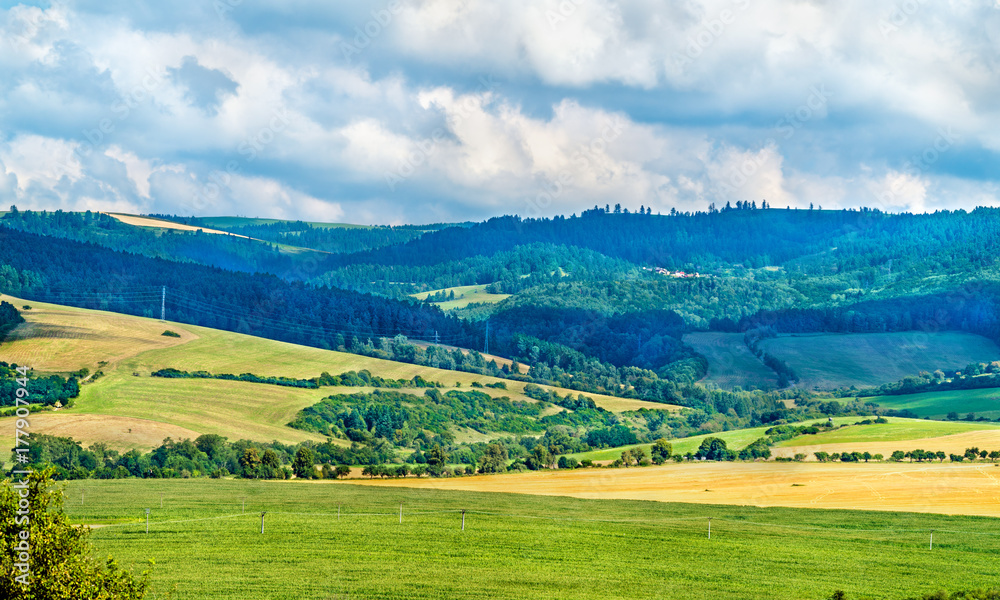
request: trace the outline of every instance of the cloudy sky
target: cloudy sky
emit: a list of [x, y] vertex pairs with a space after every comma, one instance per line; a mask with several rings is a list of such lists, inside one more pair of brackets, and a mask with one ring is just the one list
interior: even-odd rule
[[371, 223], [432, 222], [487, 218], [500, 213], [536, 216], [573, 213], [596, 204], [690, 210], [742, 199], [766, 200], [774, 206], [876, 207], [893, 212], [1000, 206], [1000, 0], [677, 0], [466, 0], [335, 2], [315, 0], [89, 0], [13, 3], [0, 0], [0, 207], [268, 217]]

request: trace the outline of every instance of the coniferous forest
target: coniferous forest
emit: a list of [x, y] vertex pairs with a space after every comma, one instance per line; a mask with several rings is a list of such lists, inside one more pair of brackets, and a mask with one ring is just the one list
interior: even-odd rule
[[[0, 291], [21, 297], [157, 317], [164, 289], [169, 319], [308, 345], [433, 366], [560, 385], [572, 389], [727, 411], [729, 392], [693, 385], [707, 373], [708, 361], [682, 340], [692, 331], [800, 333], [819, 332], [860, 333], [919, 331], [965, 331], [1000, 341], [1000, 247], [1000, 209], [891, 215], [875, 210], [788, 210], [739, 201], [722, 209], [662, 215], [607, 206], [553, 219], [494, 218], [482, 223], [375, 229], [324, 227], [288, 222], [218, 226], [259, 239], [134, 227], [101, 213], [10, 211], [0, 222]], [[465, 305], [446, 312], [439, 308], [456, 299], [455, 288], [420, 301], [410, 294], [478, 284], [500, 301]], [[796, 374], [782, 361], [750, 346], [784, 386], [796, 383]], [[500, 365], [480, 354], [486, 349], [530, 368], [527, 373]], [[423, 339], [472, 350], [464, 352], [412, 345]], [[281, 248], [293, 243], [311, 244], [291, 253]], [[175, 221], [200, 224], [195, 218], [169, 217]], [[773, 407], [764, 401], [756, 416]]]

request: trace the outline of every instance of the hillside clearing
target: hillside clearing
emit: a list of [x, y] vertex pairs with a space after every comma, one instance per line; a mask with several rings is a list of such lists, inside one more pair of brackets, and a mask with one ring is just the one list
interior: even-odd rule
[[766, 351], [789, 364], [800, 380], [798, 385], [810, 389], [831, 389], [854, 386], [859, 387], [875, 386], [900, 380], [904, 377], [938, 369], [953, 371], [973, 362], [989, 362], [1000, 358], [1000, 347], [986, 337], [960, 332], [929, 333], [914, 331], [897, 333], [807, 334], [784, 335], [760, 342]]
[[195, 226], [149, 217], [117, 213], [104, 213], [128, 225], [150, 228], [171, 229], [191, 232], [198, 231], [209, 234], [222, 235], [232, 235], [236, 237], [247, 239], [256, 239], [243, 235], [232, 234], [228, 232], [204, 227]]
[[[104, 213], [126, 224], [146, 228], [179, 230], [189, 232], [200, 231], [204, 233], [216, 235], [227, 235], [267, 244], [274, 243], [240, 234], [231, 233], [227, 231], [214, 229], [202, 226], [194, 226], [155, 218], [115, 213]], [[311, 253], [331, 254], [325, 251], [282, 243], [274, 244], [281, 253], [296, 255]]]
[[684, 335], [683, 342], [694, 348], [696, 352], [706, 357], [709, 363], [708, 372], [702, 383], [713, 383], [721, 388], [730, 390], [739, 387], [743, 389], [773, 389], [777, 387], [778, 381], [776, 373], [761, 362], [757, 357], [753, 355], [743, 342], [743, 333], [698, 332]]
[[443, 302], [436, 302], [435, 305], [447, 311], [464, 308], [473, 303], [483, 303], [494, 304], [510, 298], [511, 294], [494, 294], [486, 291], [487, 284], [480, 285], [460, 286], [414, 294], [410, 295], [419, 300], [424, 300], [429, 296], [436, 293], [448, 294], [454, 291], [455, 299]]
[[[989, 423], [977, 423], [930, 421], [889, 417], [888, 424], [851, 425], [832, 431], [811, 435], [806, 435], [779, 442], [777, 447], [839, 443], [861, 443], [913, 441], [978, 431], [991, 431], [1000, 434], [1000, 425]], [[864, 417], [854, 417], [853, 422], [860, 421]]]

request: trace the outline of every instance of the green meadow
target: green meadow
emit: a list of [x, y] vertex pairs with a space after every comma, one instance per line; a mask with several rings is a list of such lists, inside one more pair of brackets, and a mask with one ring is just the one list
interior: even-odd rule
[[[97, 556], [112, 554], [123, 564], [141, 569], [153, 558], [156, 598], [173, 589], [176, 599], [256, 600], [351, 599], [630, 599], [679, 598], [820, 600], [843, 588], [850, 598], [906, 598], [943, 588], [954, 590], [999, 585], [995, 559], [1000, 550], [1000, 520], [952, 516], [615, 501], [361, 486], [342, 482], [250, 482], [230, 480], [90, 481], [67, 483], [67, 512], [75, 522], [104, 526], [92, 531]], [[150, 533], [145, 533], [144, 511], [151, 508]], [[933, 551], [928, 548], [931, 529], [936, 530]], [[711, 541], [707, 534], [709, 516], [713, 518]], [[263, 535], [260, 513], [266, 511]]]
[[986, 417], [992, 419], [1000, 418], [1000, 388], [988, 388], [986, 389], [935, 392], [867, 398], [883, 407], [901, 410], [910, 410], [922, 417], [926, 416], [936, 419], [944, 419], [949, 412], [958, 412], [963, 419], [970, 411], [978, 417]]

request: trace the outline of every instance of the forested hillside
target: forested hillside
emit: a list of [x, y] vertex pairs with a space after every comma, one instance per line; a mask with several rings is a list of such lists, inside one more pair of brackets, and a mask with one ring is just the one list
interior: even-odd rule
[[418, 238], [428, 231], [436, 231], [453, 225], [447, 224], [388, 226], [339, 226], [308, 223], [301, 221], [289, 221], [254, 219], [239, 219], [184, 217], [169, 215], [149, 215], [154, 217], [196, 227], [210, 228], [280, 244], [286, 244], [331, 253], [356, 253], [407, 242]]
[[[10, 212], [0, 222], [11, 241], [0, 250], [0, 290], [73, 304], [83, 298], [95, 306], [139, 314], [156, 315], [156, 287], [168, 286], [167, 304], [173, 319], [409, 362], [517, 376], [514, 371], [485, 363], [479, 355], [415, 348], [397, 335], [484, 350], [532, 367], [528, 378], [586, 391], [632, 396], [691, 405], [692, 392], [682, 388], [706, 375], [707, 362], [680, 339], [691, 331], [800, 333], [807, 332], [871, 333], [911, 331], [968, 331], [1000, 342], [1000, 209], [895, 215], [869, 209], [836, 211], [778, 209], [739, 202], [720, 210], [664, 215], [597, 207], [569, 217], [530, 220], [508, 215], [477, 224], [388, 227], [326, 227], [311, 223], [241, 219], [172, 219], [218, 227], [269, 241], [261, 242], [220, 235], [166, 233], [136, 228], [100, 214]], [[449, 287], [482, 285], [487, 293], [505, 295], [487, 304], [468, 304], [447, 315], [432, 304], [450, 299]], [[795, 372], [761, 349], [750, 349], [785, 385], [796, 382]], [[46, 243], [14, 230], [92, 243], [66, 255], [69, 242]], [[285, 244], [305, 245], [318, 251], [282, 252]], [[192, 264], [178, 268], [168, 261], [182, 260], [227, 269], [208, 269]], [[411, 294], [437, 290], [420, 304]], [[165, 260], [111, 253], [97, 246]], [[118, 294], [94, 299], [108, 289]]]
[[478, 346], [482, 338], [472, 325], [446, 315], [436, 308], [342, 290], [314, 287], [284, 280], [272, 275], [244, 273], [117, 252], [99, 246], [31, 234], [0, 227], [0, 291], [21, 297], [146, 316], [159, 315], [161, 287], [170, 288], [170, 319], [319, 347], [330, 347], [337, 334], [362, 341], [399, 334], [433, 338], [434, 332], [457, 345]]

